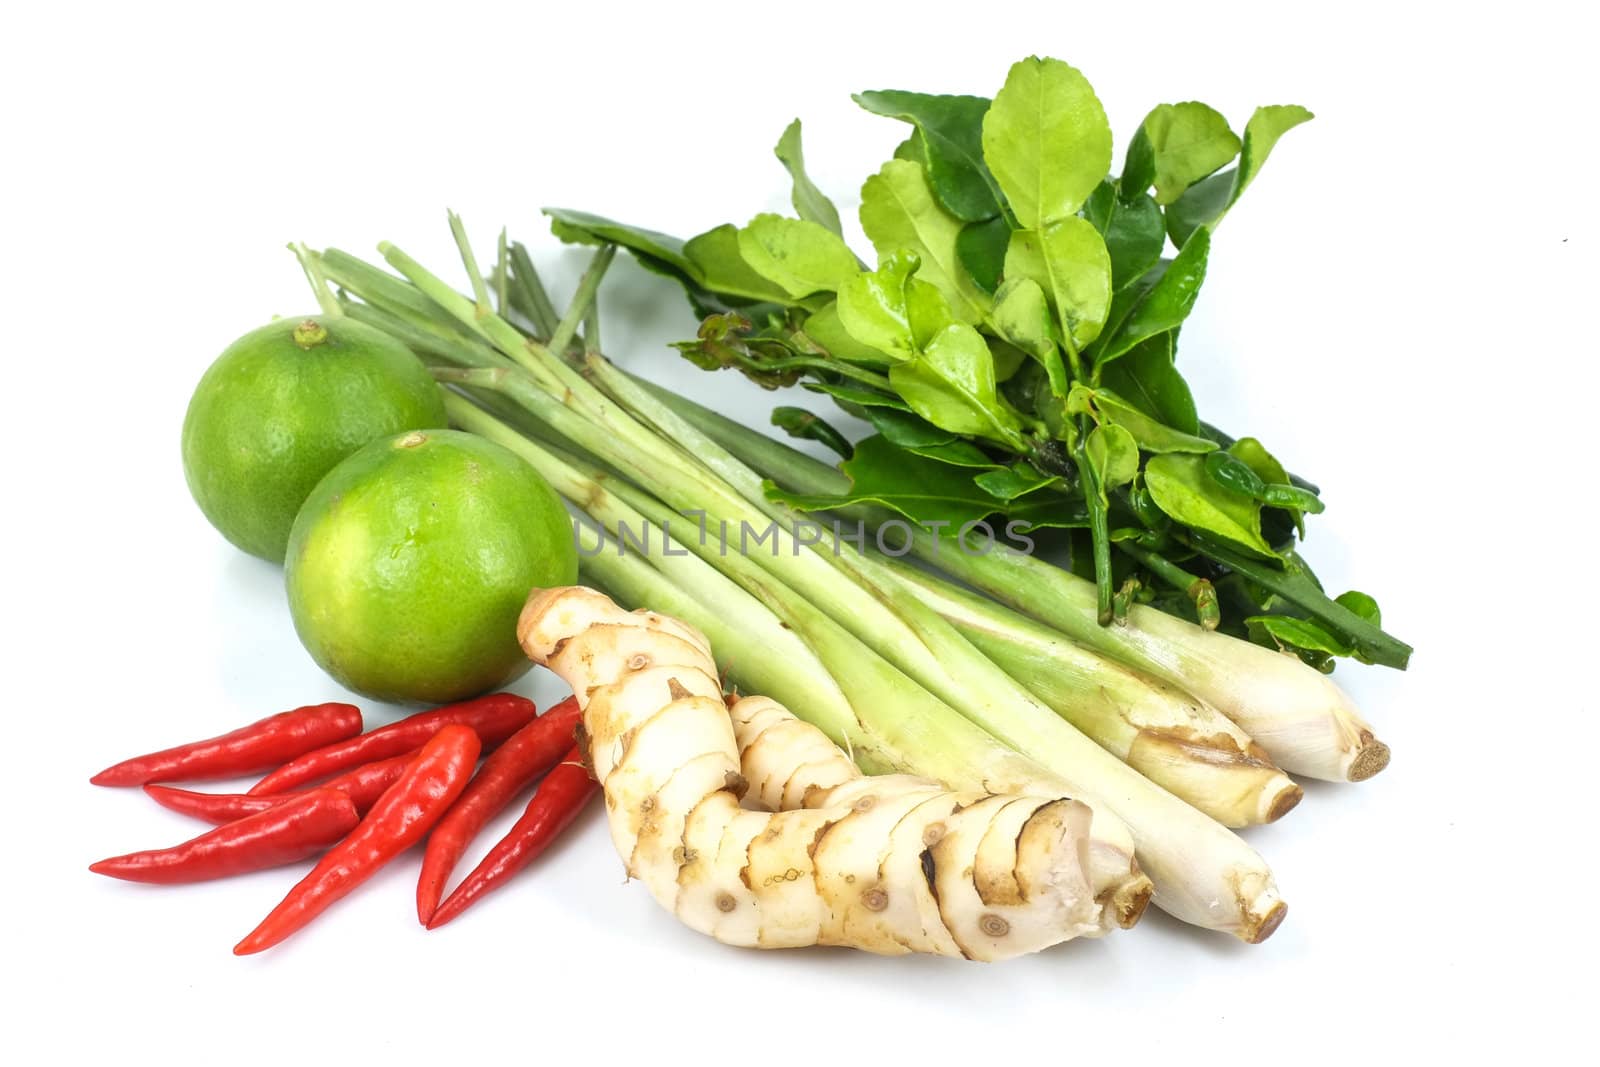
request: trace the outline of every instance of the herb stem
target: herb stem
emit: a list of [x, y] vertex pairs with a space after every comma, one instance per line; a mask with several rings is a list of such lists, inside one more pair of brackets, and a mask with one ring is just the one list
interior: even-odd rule
[[496, 308], [501, 317], [508, 317], [510, 312], [508, 299], [509, 287], [509, 266], [506, 228], [502, 227], [498, 235], [496, 269], [494, 275], [496, 290]]
[[1081, 420], [1073, 450], [1083, 487], [1089, 518], [1094, 567], [1097, 604], [1097, 618], [1100, 626], [1108, 626], [1113, 620], [1113, 580], [1110, 554], [1109, 507], [1098, 473], [1088, 460], [1086, 452], [1087, 428]]
[[1118, 542], [1118, 548], [1141, 564], [1146, 569], [1167, 584], [1183, 593], [1193, 602], [1200, 625], [1207, 630], [1216, 630], [1221, 621], [1220, 608], [1215, 588], [1209, 580], [1192, 574], [1160, 554], [1148, 550], [1133, 542]]
[[596, 298], [599, 286], [616, 253], [617, 246], [608, 244], [601, 247], [595, 254], [580, 280], [578, 287], [565, 313], [551, 335], [547, 345], [548, 349], [559, 358], [563, 356]]
[[478, 317], [481, 318], [493, 313], [486, 284], [467, 239], [461, 218], [451, 210], [447, 214], [449, 225], [470, 280]]
[[291, 243], [287, 246], [296, 256], [303, 270], [322, 312], [329, 317], [337, 318], [344, 316], [344, 311], [337, 298], [330, 288], [317, 256], [303, 243]]
[[550, 298], [525, 247], [519, 242], [512, 242], [510, 249], [510, 259], [512, 270], [512, 279], [527, 305], [527, 314], [542, 338], [550, 338], [556, 329], [558, 317]]
[[601, 325], [598, 294], [596, 294], [589, 303], [584, 320], [582, 334], [583, 348], [586, 356], [598, 356], [601, 352]]
[[1404, 670], [1413, 651], [1411, 647], [1327, 596], [1305, 572], [1291, 563], [1282, 569], [1263, 561], [1259, 561], [1195, 532], [1180, 535], [1187, 544], [1209, 559], [1272, 591], [1345, 637], [1363, 660]]

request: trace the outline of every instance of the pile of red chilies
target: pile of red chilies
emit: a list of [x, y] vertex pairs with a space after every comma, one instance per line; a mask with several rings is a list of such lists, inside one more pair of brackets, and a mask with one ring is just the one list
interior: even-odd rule
[[[221, 736], [130, 759], [94, 775], [92, 784], [139, 787], [169, 809], [218, 824], [216, 829], [171, 848], [128, 854], [93, 863], [91, 871], [122, 879], [161, 884], [191, 883], [290, 864], [324, 852], [319, 862], [233, 951], [241, 956], [270, 948], [297, 931], [401, 853], [428, 836], [417, 892], [418, 919], [430, 930], [446, 923], [529, 864], [560, 834], [597, 790], [572, 741], [580, 713], [572, 697], [539, 716], [533, 702], [514, 694], [500, 693], [418, 714], [364, 734], [360, 709], [345, 703], [320, 704], [278, 714]], [[452, 870], [482, 827], [539, 777], [544, 776], [521, 818], [447, 898], [442, 895]], [[271, 770], [244, 795], [195, 792], [156, 783], [235, 777]], [[480, 753], [488, 756], [474, 775]]]

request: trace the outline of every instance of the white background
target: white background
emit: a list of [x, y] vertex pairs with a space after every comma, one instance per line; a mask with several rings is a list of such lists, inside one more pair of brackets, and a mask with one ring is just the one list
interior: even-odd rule
[[[567, 1054], [717, 1062], [1146, 1059], [1308, 1061], [1573, 1050], [1593, 990], [1593, 607], [1595, 80], [1576, 5], [1388, 5], [1018, 4], [603, 5], [346, 9], [330, 6], [15, 5], [0, 32], [0, 285], [11, 442], [5, 463], [4, 933], [0, 933], [0, 1031], [10, 1062], [321, 1063], [364, 1048], [391, 1062]], [[812, 176], [845, 207], [904, 129], [855, 109], [849, 91], [885, 87], [989, 94], [1026, 53], [1059, 55], [1089, 74], [1122, 137], [1155, 102], [1202, 98], [1241, 122], [1256, 103], [1303, 102], [1319, 118], [1289, 135], [1218, 237], [1205, 294], [1184, 336], [1182, 364], [1210, 420], [1258, 437], [1327, 490], [1307, 551], [1330, 585], [1376, 593], [1393, 630], [1419, 648], [1409, 674], [1346, 666], [1338, 673], [1396, 753], [1390, 770], [1363, 786], [1314, 786], [1289, 820], [1248, 835], [1272, 862], [1292, 913], [1269, 943], [1249, 948], [1151, 915], [1138, 929], [998, 966], [822, 950], [768, 954], [725, 949], [687, 932], [623, 878], [595, 813], [519, 883], [432, 935], [415, 924], [411, 855], [280, 949], [244, 960], [228, 952], [297, 877], [289, 870], [185, 889], [152, 889], [90, 876], [89, 860], [188, 837], [197, 827], [131, 791], [92, 789], [86, 776], [116, 759], [340, 693], [302, 653], [289, 624], [278, 570], [231, 550], [192, 506], [181, 476], [177, 436], [191, 386], [236, 334], [311, 305], [286, 240], [365, 252], [386, 237], [442, 270], [454, 263], [442, 212], [460, 210], [484, 248], [502, 222], [534, 246], [556, 289], [570, 289], [579, 260], [556, 247], [536, 213], [545, 203], [584, 207], [682, 234], [785, 206], [787, 181], [769, 150], [789, 118], [803, 115]], [[620, 260], [604, 290], [613, 356], [761, 424], [773, 397], [681, 366], [662, 346], [695, 325], [673, 289]], [[559, 693], [549, 676], [522, 684], [543, 701]]]

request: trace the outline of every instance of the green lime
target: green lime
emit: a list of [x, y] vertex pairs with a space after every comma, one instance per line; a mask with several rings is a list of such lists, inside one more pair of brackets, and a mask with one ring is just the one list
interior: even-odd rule
[[520, 675], [530, 666], [516, 639], [517, 618], [532, 589], [570, 584], [577, 579], [577, 558], [570, 519], [555, 491], [529, 464], [503, 447], [471, 434], [448, 430], [410, 432], [369, 444], [336, 467], [312, 491], [293, 526], [285, 563], [289, 604], [298, 636], [317, 663], [345, 687], [386, 701], [445, 703], [488, 691]]
[[404, 345], [377, 330], [346, 318], [281, 319], [244, 335], [227, 348], [204, 374], [190, 401], [182, 432], [183, 464], [190, 491], [211, 524], [241, 550], [273, 562], [282, 562], [293, 520], [313, 486], [339, 462], [369, 442], [406, 430], [447, 426], [441, 393], [421, 363]]

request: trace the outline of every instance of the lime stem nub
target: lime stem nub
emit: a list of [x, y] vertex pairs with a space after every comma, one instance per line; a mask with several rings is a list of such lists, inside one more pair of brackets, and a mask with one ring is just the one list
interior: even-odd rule
[[328, 332], [322, 324], [312, 319], [307, 319], [294, 328], [292, 335], [294, 342], [303, 349], [309, 349], [324, 343], [328, 337]]

